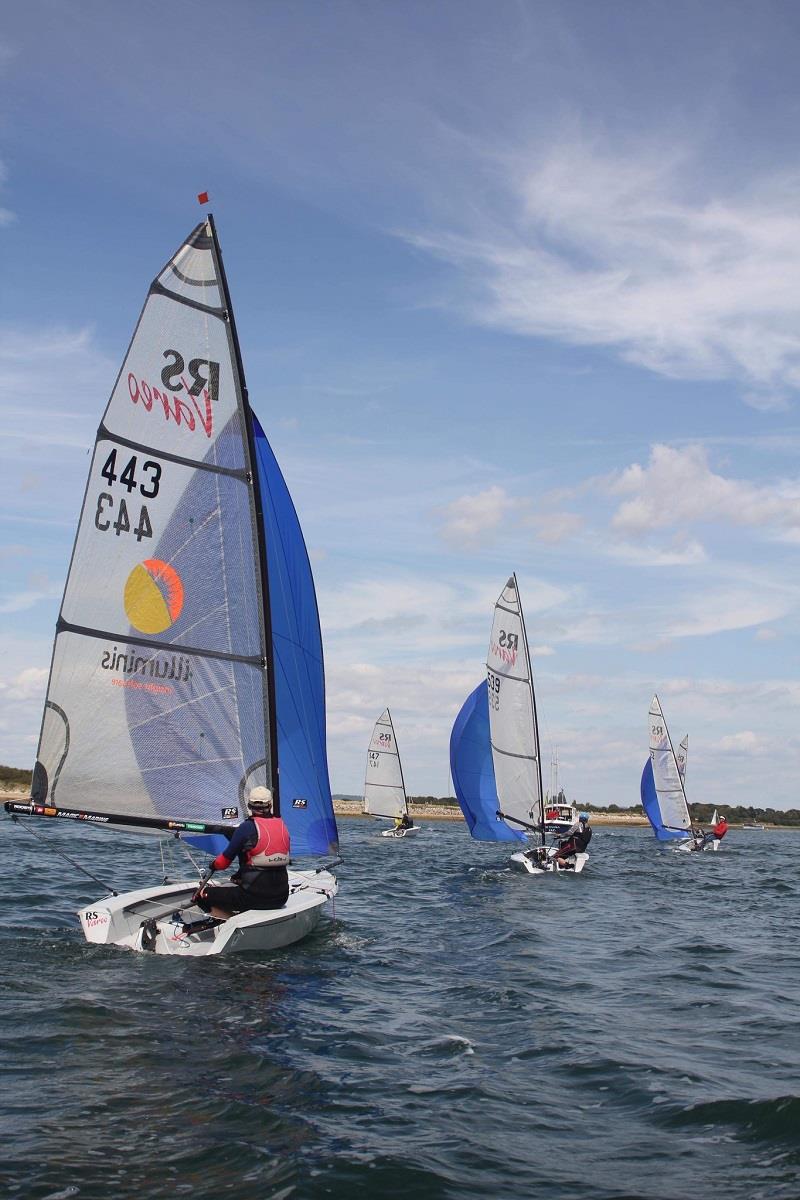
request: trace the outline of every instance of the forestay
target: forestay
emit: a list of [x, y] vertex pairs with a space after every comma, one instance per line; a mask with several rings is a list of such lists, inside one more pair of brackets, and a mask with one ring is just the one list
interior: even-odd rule
[[650, 756], [642, 775], [641, 789], [642, 803], [658, 840], [667, 840], [688, 835], [691, 830], [691, 820], [685, 795], [682, 777], [657, 694], [651, 702], [648, 719]]
[[476, 839], [490, 841], [525, 841], [522, 829], [513, 828], [496, 816], [499, 805], [490, 739], [488, 693], [486, 680], [483, 680], [467, 698], [454, 723], [450, 740], [450, 765], [455, 793], [471, 834]]
[[538, 732], [531, 665], [516, 576], [511, 576], [496, 603], [487, 659], [487, 680], [489, 715], [495, 779], [501, 809], [504, 814], [538, 826], [543, 824], [542, 801], [543, 797]]
[[243, 800], [251, 785], [277, 786], [266, 603], [261, 567], [248, 409], [216, 239], [210, 219], [199, 225], [153, 282], [98, 432], [57, 630], [32, 793], [34, 802], [98, 812], [235, 824], [244, 811]]
[[387, 707], [376, 722], [369, 745], [364, 790], [364, 811], [374, 816], [392, 818], [407, 814], [408, 807], [399, 752], [390, 713]]

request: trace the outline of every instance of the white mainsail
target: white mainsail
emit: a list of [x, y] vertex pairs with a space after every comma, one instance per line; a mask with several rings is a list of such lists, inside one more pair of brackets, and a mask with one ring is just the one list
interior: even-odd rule
[[408, 807], [400, 758], [390, 713], [387, 707], [378, 719], [374, 728], [368, 751], [364, 792], [364, 811], [370, 815], [387, 818], [398, 817], [408, 813]]
[[496, 786], [501, 811], [508, 816], [538, 826], [543, 822], [542, 800], [543, 796], [538, 730], [531, 664], [516, 576], [508, 581], [496, 603], [487, 659], [487, 680], [491, 744]]
[[654, 781], [662, 824], [665, 829], [684, 830], [689, 834], [692, 824], [684, 789], [682, 775], [658, 697], [654, 695], [649, 711], [649, 747]]
[[32, 791], [34, 803], [112, 814], [236, 823], [243, 811], [242, 796], [256, 782], [276, 787], [270, 644], [265, 626], [266, 576], [261, 567], [252, 452], [238, 347], [211, 218], [199, 224], [153, 282], [98, 431], [58, 625]]
[[680, 742], [676, 757], [680, 774], [685, 786], [686, 772], [688, 757], [688, 733]]

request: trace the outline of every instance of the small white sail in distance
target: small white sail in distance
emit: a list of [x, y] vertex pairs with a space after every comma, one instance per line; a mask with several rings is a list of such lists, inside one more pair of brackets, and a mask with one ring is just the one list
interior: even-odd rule
[[674, 750], [658, 696], [654, 694], [648, 714], [649, 734], [649, 747], [655, 787], [663, 826], [668, 829], [691, 831], [692, 823], [685, 794], [683, 778]]
[[394, 818], [409, 813], [400, 758], [390, 712], [387, 707], [378, 719], [374, 728], [368, 751], [364, 791], [364, 812], [377, 817]]
[[487, 660], [487, 680], [491, 745], [497, 792], [501, 812], [517, 820], [538, 826], [542, 825], [542, 785], [539, 740], [531, 662], [516, 576], [512, 574], [496, 602]]

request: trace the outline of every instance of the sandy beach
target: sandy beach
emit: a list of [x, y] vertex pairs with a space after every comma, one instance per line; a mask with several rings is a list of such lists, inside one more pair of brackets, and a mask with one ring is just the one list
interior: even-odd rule
[[[410, 801], [409, 806], [412, 815], [419, 820], [463, 821], [462, 813], [457, 806], [430, 804], [416, 804]], [[598, 812], [591, 814], [591, 820], [598, 824], [629, 826], [636, 825], [646, 825], [647, 821], [643, 814], [613, 814]], [[362, 802], [358, 800], [334, 800], [334, 810], [337, 816], [361, 817], [367, 815], [362, 812]]]

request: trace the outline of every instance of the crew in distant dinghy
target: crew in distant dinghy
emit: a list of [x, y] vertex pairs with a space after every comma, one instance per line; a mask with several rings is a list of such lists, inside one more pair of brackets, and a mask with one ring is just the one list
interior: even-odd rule
[[289, 831], [281, 818], [273, 816], [273, 797], [270, 789], [260, 786], [250, 790], [247, 806], [251, 815], [234, 830], [227, 847], [209, 865], [209, 873], [228, 868], [236, 856], [239, 861], [239, 869], [231, 878], [231, 886], [208, 886], [207, 880], [195, 897], [198, 907], [214, 916], [224, 919], [236, 913], [252, 909], [269, 909], [282, 907], [288, 899], [289, 887], [287, 867], [289, 862], [290, 840]]
[[578, 854], [586, 851], [592, 836], [592, 831], [589, 825], [589, 813], [581, 813], [576, 821], [568, 832], [565, 838], [560, 841], [555, 860], [556, 865], [563, 868], [569, 866], [569, 859]]

